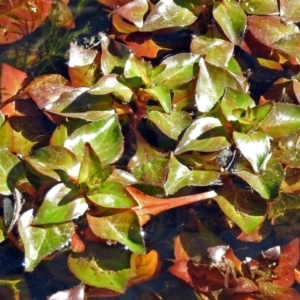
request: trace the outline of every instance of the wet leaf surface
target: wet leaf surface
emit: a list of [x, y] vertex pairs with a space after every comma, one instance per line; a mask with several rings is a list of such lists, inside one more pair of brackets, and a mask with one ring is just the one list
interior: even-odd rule
[[116, 117], [117, 116], [112, 116], [103, 120], [97, 121], [81, 127], [76, 130], [66, 139], [64, 143], [64, 147], [65, 147], [73, 152], [77, 155], [79, 159], [82, 159], [84, 151], [84, 144], [88, 141], [90, 144], [99, 156], [104, 166], [115, 161], [120, 157], [123, 151], [123, 147], [122, 134], [120, 130], [120, 126]]
[[45, 257], [61, 247], [66, 244], [71, 237], [74, 230], [74, 226], [72, 222], [68, 222], [60, 224], [52, 225], [44, 227], [39, 227], [31, 226], [34, 217], [33, 214], [33, 210], [29, 210], [20, 217], [18, 224], [18, 229], [20, 233], [21, 238], [24, 244], [25, 252], [25, 270], [29, 272], [33, 271], [36, 265]]

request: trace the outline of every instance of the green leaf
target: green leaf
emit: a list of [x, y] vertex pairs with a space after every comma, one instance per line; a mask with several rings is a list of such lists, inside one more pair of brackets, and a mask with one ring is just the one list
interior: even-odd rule
[[131, 53], [130, 49], [125, 45], [107, 37], [103, 34], [101, 36], [101, 46], [102, 50], [101, 59], [101, 69], [104, 75], [108, 75], [111, 73], [121, 74], [122, 73], [126, 62]]
[[62, 179], [61, 178], [56, 170], [62, 170], [66, 172], [69, 176], [73, 178], [77, 178], [78, 176], [80, 165], [74, 153], [63, 147], [59, 146], [48, 146], [35, 151], [30, 155], [24, 156], [24, 160], [33, 168], [38, 172], [44, 175], [52, 178], [58, 181]]
[[127, 166], [131, 173], [136, 176], [137, 179], [150, 185], [155, 186], [163, 186], [166, 179], [167, 174], [168, 170], [168, 165], [169, 161], [166, 154], [161, 153], [147, 143], [145, 139], [136, 131], [136, 137], [137, 149], [135, 155], [132, 157]]
[[22, 165], [17, 157], [7, 150], [5, 149], [0, 149], [0, 194], [6, 195], [10, 195], [12, 190], [15, 185], [15, 183], [20, 175], [23, 171], [23, 169]]
[[130, 270], [130, 252], [122, 250], [116, 247], [111, 247], [104, 244], [90, 244], [87, 245], [85, 252], [79, 253], [73, 253], [68, 258], [68, 266], [71, 272], [81, 281], [85, 284], [96, 287], [112, 290], [118, 293], [124, 293], [127, 287]]
[[160, 65], [166, 65], [165, 69], [152, 79], [156, 85], [160, 85], [165, 87], [169, 90], [172, 90], [193, 79], [195, 75], [194, 71], [195, 69], [195, 64], [199, 61], [199, 56], [189, 53], [180, 53], [167, 58]]
[[4, 120], [1, 117], [2, 116], [3, 116], [2, 112], [0, 111], [0, 123], [2, 123], [0, 127], [0, 149], [5, 149], [12, 150], [13, 146], [13, 140], [12, 135], [13, 137], [13, 131], [8, 121], [1, 122]]
[[245, 88], [237, 79], [233, 74], [222, 68], [213, 65], [207, 62], [202, 58], [200, 58], [199, 66], [200, 66], [199, 76], [196, 88], [196, 101], [197, 107], [200, 112], [209, 112], [216, 104], [223, 94], [226, 87], [229, 87], [233, 89], [238, 91], [243, 92]]
[[185, 132], [175, 151], [175, 154], [180, 154], [189, 151], [195, 151], [212, 152], [220, 150], [230, 145], [225, 136], [224, 135], [224, 129], [219, 119], [212, 117], [202, 117], [195, 120], [188, 128]]
[[259, 197], [255, 197], [251, 191], [244, 191], [237, 187], [229, 189], [225, 186], [218, 190], [218, 195], [213, 198], [218, 204], [221, 209], [227, 217], [240, 227], [241, 230], [246, 234], [250, 233], [260, 225], [262, 224], [265, 219], [265, 211], [266, 209], [265, 204], [262, 204]]
[[133, 94], [132, 90], [125, 85], [118, 81], [118, 75], [114, 74], [110, 74], [100, 78], [98, 82], [88, 90], [88, 93], [95, 95], [103, 95], [111, 93], [122, 100], [123, 101], [128, 102], [130, 101]]
[[265, 170], [261, 171], [258, 174], [254, 173], [245, 166], [243, 162], [239, 163], [239, 162], [235, 164], [235, 174], [240, 177], [250, 185], [250, 187], [257, 191], [263, 198], [268, 199], [275, 199], [278, 195], [279, 189], [284, 177], [284, 171], [282, 165], [278, 162], [272, 158], [267, 162]]
[[259, 124], [259, 128], [273, 138], [278, 138], [289, 135], [296, 131], [300, 129], [300, 107], [296, 105], [285, 103], [275, 103], [271, 111]]
[[135, 86], [138, 87], [143, 84], [142, 83], [146, 85], [147, 86], [151, 86], [152, 82], [148, 75], [151, 74], [152, 69], [152, 65], [148, 62], [147, 62], [142, 59], [137, 57], [132, 53], [131, 53], [127, 61], [126, 62], [124, 70], [124, 74], [125, 78], [138, 78], [140, 83]]
[[111, 210], [109, 214], [103, 215], [100, 217], [93, 216], [89, 213], [87, 213], [87, 219], [90, 227], [94, 234], [99, 237], [104, 239], [117, 241], [122, 244], [128, 247], [133, 253], [141, 254], [145, 252], [145, 248], [144, 244], [143, 239], [140, 232], [140, 227], [138, 218], [135, 212], [131, 210], [121, 211], [115, 210]]
[[156, 86], [149, 88], [143, 90], [149, 95], [151, 99], [159, 101], [165, 112], [169, 114], [171, 111], [171, 100], [170, 91], [164, 86], [160, 85], [156, 85]]
[[268, 218], [273, 220], [272, 221], [276, 224], [280, 224], [284, 223], [289, 224], [294, 224], [299, 220], [300, 216], [300, 198], [298, 194], [294, 194], [280, 193], [278, 198], [274, 201], [269, 204], [268, 209]]
[[247, 17], [240, 5], [240, 4], [234, 1], [224, 0], [220, 3], [215, 3], [213, 13], [215, 19], [231, 42], [237, 45], [242, 46], [247, 23]]
[[245, 110], [250, 107], [251, 108], [255, 106], [255, 102], [254, 101], [248, 94], [236, 91], [236, 90], [227, 87], [220, 103], [220, 107], [224, 116], [225, 116], [228, 121], [236, 121], [239, 119], [232, 112], [236, 109], [243, 109]]
[[172, 139], [177, 140], [182, 132], [191, 124], [191, 117], [187, 112], [181, 111], [177, 112], [175, 111], [171, 111], [170, 114], [162, 113], [156, 110], [152, 110], [148, 112], [147, 118], [151, 121], [166, 135]]
[[101, 185], [111, 174], [113, 170], [111, 166], [103, 170], [102, 169], [102, 165], [99, 157], [92, 147], [91, 147], [89, 143], [85, 143], [85, 149], [84, 156], [81, 164], [80, 169], [78, 181], [83, 189], [86, 189], [86, 192], [90, 193], [98, 189]]
[[107, 180], [101, 186], [96, 193], [87, 195], [88, 199], [97, 205], [104, 207], [113, 208], [129, 208], [137, 206], [137, 204], [127, 191], [124, 186], [120, 183], [115, 181]]
[[42, 204], [39, 209], [33, 221], [32, 225], [40, 225], [56, 223], [62, 223], [79, 217], [84, 214], [88, 207], [88, 206], [84, 198], [78, 198], [79, 189], [74, 185], [67, 185], [63, 183], [59, 183], [48, 190], [44, 197]]
[[112, 98], [108, 95], [92, 95], [88, 92], [88, 88], [77, 88], [69, 92], [62, 93], [57, 101], [47, 105], [45, 109], [53, 114], [63, 116], [70, 118], [77, 118], [82, 119], [88, 121], [94, 121], [98, 120], [103, 119], [114, 114], [114, 111], [111, 107]]
[[30, 226], [34, 218], [32, 209], [25, 212], [20, 218], [18, 222], [18, 230], [23, 244], [25, 249], [25, 270], [30, 273], [37, 265], [42, 259], [53, 252], [66, 244], [70, 239], [74, 232], [74, 226], [72, 222], [63, 223], [45, 227], [40, 227]]
[[198, 17], [193, 13], [186, 7], [186, 3], [180, 1], [179, 6], [177, 0], [176, 3], [172, 0], [171, 1], [167, 0], [160, 0], [155, 6], [147, 17], [142, 28], [141, 27], [140, 31], [154, 31], [154, 30], [166, 28], [178, 26], [186, 26], [191, 24], [195, 22]]
[[275, 15], [279, 13], [278, 8], [278, 1], [276, 0], [267, 0], [269, 1], [261, 0], [245, 0], [241, 2], [239, 2], [241, 6], [245, 11], [246, 13], [256, 15]]
[[190, 47], [192, 53], [200, 55], [205, 58], [208, 63], [218, 66], [222, 68], [226, 67], [233, 55], [234, 47], [232, 43], [219, 38], [212, 38], [204, 35], [202, 36], [198, 36], [194, 37], [191, 43]]
[[233, 134], [233, 138], [237, 146], [243, 155], [251, 164], [255, 172], [258, 173], [260, 169], [264, 169], [265, 165], [267, 161], [270, 157], [270, 151], [271, 147], [270, 144], [270, 140], [268, 136], [265, 132], [256, 131], [251, 134], [245, 134], [234, 131]]
[[77, 129], [66, 139], [63, 146], [75, 153], [80, 160], [82, 160], [84, 155], [84, 146], [86, 142], [90, 143], [95, 152], [97, 153], [101, 160], [103, 166], [114, 162], [118, 160], [121, 156], [123, 152], [123, 139], [120, 126], [116, 114], [114, 116], [88, 124]]
[[286, 53], [291, 56], [293, 56], [297, 58], [300, 58], [299, 49], [298, 47], [300, 42], [300, 33], [298, 32], [287, 36], [285, 36], [276, 42], [272, 44], [272, 47], [276, 49], [280, 50]]
[[219, 179], [219, 173], [215, 171], [190, 170], [184, 165], [182, 165], [172, 154], [170, 161], [169, 172], [167, 180], [165, 184], [165, 190], [167, 194], [173, 194], [183, 187], [188, 186], [206, 186], [212, 184]]

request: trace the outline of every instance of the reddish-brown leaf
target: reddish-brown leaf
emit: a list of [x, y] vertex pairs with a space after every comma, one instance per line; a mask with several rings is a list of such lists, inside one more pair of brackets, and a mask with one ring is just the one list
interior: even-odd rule
[[85, 249], [85, 245], [78, 235], [79, 234], [75, 233], [72, 235], [71, 242], [71, 247], [74, 252], [83, 252]]
[[90, 87], [94, 85], [100, 77], [100, 56], [101, 58], [100, 52], [90, 49], [85, 49], [71, 42], [70, 46], [70, 50], [68, 66], [68, 73], [73, 87]]
[[296, 238], [289, 243], [289, 244], [281, 246], [281, 253], [279, 258], [279, 262], [278, 266], [274, 269], [274, 273], [279, 277], [285, 276], [286, 275], [294, 270], [298, 264], [299, 260], [299, 238]]
[[212, 198], [217, 194], [213, 191], [211, 191], [193, 195], [180, 197], [176, 198], [168, 198], [164, 199], [151, 196], [147, 195], [135, 188], [131, 186], [127, 186], [126, 189], [140, 206], [133, 208], [137, 214], [140, 222], [141, 226], [150, 220], [150, 215], [156, 215], [166, 210], [177, 207]]
[[168, 269], [169, 272], [175, 276], [179, 278], [185, 282], [188, 283], [190, 283], [190, 276], [188, 273], [188, 269], [187, 265], [188, 261], [186, 260], [181, 260], [176, 262], [175, 263], [175, 264], [169, 268]]
[[115, 12], [122, 17], [135, 25], [139, 28], [143, 27], [143, 20], [144, 16], [148, 10], [148, 4], [146, 0], [134, 0], [130, 2], [121, 7], [118, 8]]
[[26, 73], [11, 66], [5, 63], [3, 63], [1, 67], [0, 88], [1, 97], [1, 101], [4, 102], [8, 99], [16, 95], [18, 91], [22, 88], [22, 85], [24, 81], [27, 77]]
[[18, 40], [37, 29], [50, 13], [52, 4], [52, 0], [33, 0], [29, 1], [17, 0], [7, 0], [1, 1], [0, 10], [0, 26], [1, 30], [0, 39], [0, 44], [4, 44], [11, 43]]
[[127, 35], [122, 35], [117, 38], [121, 39], [127, 46], [129, 46], [134, 53], [137, 57], [156, 58], [158, 51], [165, 49], [161, 47], [154, 43], [154, 42], [151, 38], [151, 34], [147, 33], [146, 33], [136, 32], [138, 33], [134, 33]]

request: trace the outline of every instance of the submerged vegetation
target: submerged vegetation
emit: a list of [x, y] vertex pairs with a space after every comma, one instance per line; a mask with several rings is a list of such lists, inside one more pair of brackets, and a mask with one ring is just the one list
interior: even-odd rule
[[169, 0], [152, 1], [140, 0], [81, 0], [75, 1], [61, 0], [10, 0], [0, 5], [0, 42], [1, 46], [0, 177], [1, 210], [0, 225], [0, 249], [9, 244], [23, 253], [24, 261], [22, 271], [12, 277], [9, 271], [0, 275], [0, 295], [8, 299], [30, 299], [33, 294], [31, 286], [26, 284], [26, 274], [34, 274], [41, 265], [50, 270], [65, 286], [45, 295], [54, 300], [65, 295], [79, 299], [99, 299], [110, 297], [121, 299], [299, 299], [300, 167], [300, 51], [300, 2], [284, 0], [195, 0], [191, 1]]

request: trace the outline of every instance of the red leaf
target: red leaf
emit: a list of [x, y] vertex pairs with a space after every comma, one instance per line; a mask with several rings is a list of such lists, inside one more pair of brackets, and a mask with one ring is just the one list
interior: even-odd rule
[[185, 260], [181, 260], [177, 262], [174, 265], [169, 268], [168, 269], [169, 272], [175, 276], [179, 278], [187, 283], [190, 283], [190, 277], [188, 273], [187, 262], [189, 261]]
[[0, 10], [0, 26], [2, 33], [0, 36], [0, 44], [4, 44], [11, 43], [20, 39], [26, 35], [34, 31], [46, 18], [49, 14], [51, 10], [52, 4], [52, 0], [33, 0], [29, 1], [17, 0], [7, 0], [1, 1]]
[[215, 197], [217, 194], [213, 191], [206, 192], [199, 194], [192, 195], [175, 198], [168, 198], [164, 199], [151, 196], [145, 194], [132, 186], [128, 186], [126, 189], [136, 201], [140, 206], [133, 208], [137, 214], [140, 222], [141, 226], [148, 222], [151, 215], [156, 215], [166, 210], [177, 207], [185, 205]]
[[292, 240], [289, 244], [281, 246], [281, 253], [279, 258], [279, 262], [278, 266], [274, 269], [274, 273], [279, 277], [286, 275], [291, 272], [295, 269], [299, 261], [299, 238], [294, 238], [296, 239]]

